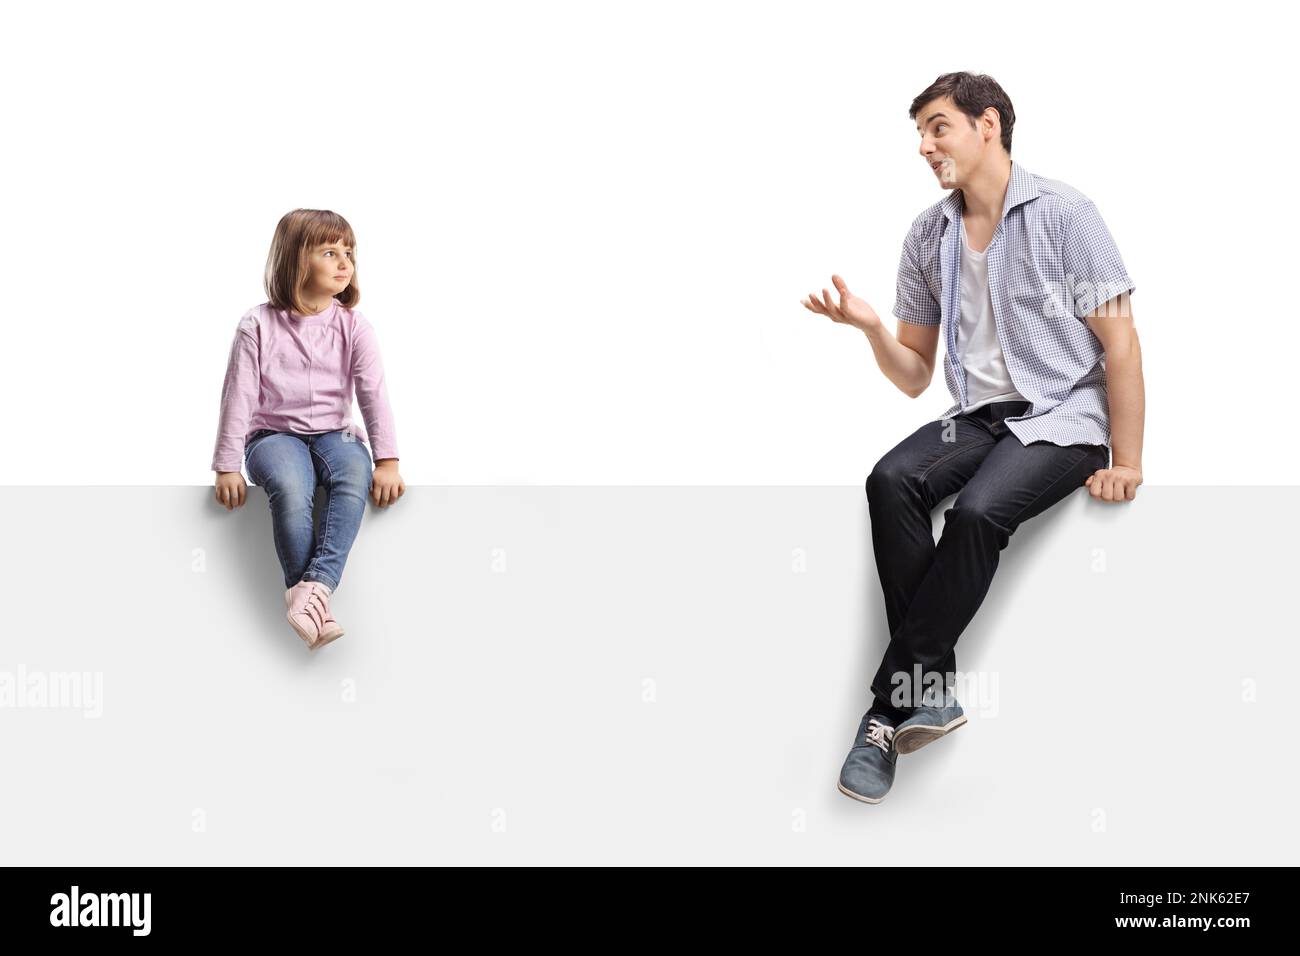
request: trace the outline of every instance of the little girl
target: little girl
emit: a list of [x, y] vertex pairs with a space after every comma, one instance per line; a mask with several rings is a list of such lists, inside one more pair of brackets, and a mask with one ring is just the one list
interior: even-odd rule
[[[327, 210], [297, 209], [283, 216], [275, 230], [264, 277], [268, 300], [240, 318], [223, 385], [217, 440], [211, 467], [216, 473], [216, 500], [229, 510], [244, 505], [247, 492], [240, 465], [246, 464], [251, 482], [267, 489], [275, 549], [284, 573], [288, 622], [312, 651], [345, 633], [330, 612], [329, 598], [338, 585], [364, 513], [367, 493], [383, 508], [403, 495], [394, 425], [376, 336], [370, 323], [355, 307], [360, 298], [356, 274], [353, 230], [344, 218]], [[326, 487], [326, 504], [319, 539], [313, 528], [313, 502], [318, 483]], [[354, 391], [365, 421], [364, 429], [350, 421]]]

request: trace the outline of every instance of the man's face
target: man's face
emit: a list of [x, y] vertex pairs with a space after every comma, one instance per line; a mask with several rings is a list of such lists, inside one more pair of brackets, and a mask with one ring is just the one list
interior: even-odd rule
[[991, 117], [997, 112], [991, 109], [973, 127], [970, 119], [955, 106], [949, 97], [943, 96], [928, 103], [916, 114], [917, 128], [920, 138], [920, 154], [931, 167], [935, 176], [945, 189], [957, 188], [968, 181], [973, 170], [982, 162], [989, 143], [997, 144], [992, 138], [986, 139], [984, 131], [991, 128]]

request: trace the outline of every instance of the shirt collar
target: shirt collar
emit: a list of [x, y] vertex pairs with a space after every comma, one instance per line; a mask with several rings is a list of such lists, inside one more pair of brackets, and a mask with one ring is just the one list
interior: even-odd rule
[[331, 297], [330, 302], [326, 309], [319, 313], [304, 315], [292, 310], [282, 310], [285, 316], [298, 324], [307, 325], [321, 324], [332, 319], [340, 306], [340, 304], [336, 298]]
[[[1002, 213], [1003, 219], [1011, 209], [1040, 195], [1033, 174], [1013, 160]], [[949, 221], [957, 220], [963, 207], [963, 196], [962, 191], [954, 188], [942, 204], [943, 213]]]

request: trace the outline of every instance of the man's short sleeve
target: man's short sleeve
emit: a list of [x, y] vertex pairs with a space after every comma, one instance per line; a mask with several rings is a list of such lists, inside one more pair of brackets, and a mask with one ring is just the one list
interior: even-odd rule
[[1082, 320], [1098, 308], [1122, 293], [1135, 291], [1135, 286], [1128, 274], [1116, 245], [1096, 206], [1088, 199], [1074, 209], [1066, 228], [1062, 251], [1063, 264], [1068, 294], [1072, 300], [1076, 318]]
[[920, 246], [916, 230], [912, 227], [905, 238], [899, 265], [893, 314], [901, 320], [916, 324], [931, 326], [941, 324], [941, 311], [939, 303], [935, 299], [920, 268]]

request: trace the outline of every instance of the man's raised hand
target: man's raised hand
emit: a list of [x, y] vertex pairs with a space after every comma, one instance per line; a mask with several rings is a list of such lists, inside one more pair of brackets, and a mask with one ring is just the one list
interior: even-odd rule
[[866, 301], [852, 294], [843, 279], [837, 275], [833, 275], [832, 280], [839, 295], [838, 304], [827, 290], [823, 288], [821, 299], [814, 292], [801, 302], [804, 307], [815, 313], [829, 316], [834, 321], [855, 327], [865, 332], [881, 323], [880, 318]]

